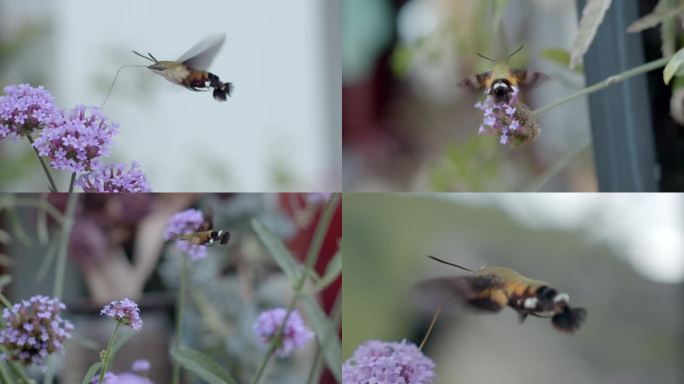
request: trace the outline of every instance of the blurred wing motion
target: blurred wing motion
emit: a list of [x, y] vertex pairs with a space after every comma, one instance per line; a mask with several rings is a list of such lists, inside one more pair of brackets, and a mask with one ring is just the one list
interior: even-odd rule
[[225, 40], [225, 34], [219, 34], [206, 37], [191, 48], [177, 60], [179, 62], [195, 70], [206, 70], [211, 64], [216, 55], [221, 48]]
[[207, 246], [220, 244], [224, 245], [228, 243], [230, 239], [230, 232], [222, 230], [214, 230], [213, 225], [213, 215], [210, 211], [203, 214], [204, 220], [196, 232], [184, 235], [180, 235], [175, 239], [180, 240], [184, 240], [194, 244]]
[[[417, 284], [415, 288], [419, 302], [440, 306], [453, 298], [457, 298], [470, 307], [489, 312], [495, 313], [501, 311], [506, 305], [517, 311], [521, 323], [528, 316], [551, 318], [552, 324], [559, 332], [574, 333], [586, 319], [587, 311], [582, 308], [572, 308], [569, 304], [569, 295], [558, 291], [543, 282], [527, 278], [508, 268], [502, 267], [486, 267], [467, 276], [444, 277], [426, 280]], [[448, 265], [464, 268], [431, 256], [435, 260]]]
[[466, 86], [473, 90], [480, 90], [484, 89], [486, 94], [493, 97], [497, 103], [509, 103], [513, 95], [517, 94], [518, 90], [523, 89], [529, 89], [539, 81], [547, 78], [547, 76], [541, 73], [528, 70], [518, 69], [513, 69], [507, 64], [508, 59], [523, 49], [523, 45], [503, 61], [496, 61], [487, 57], [477, 54], [481, 57], [494, 62], [494, 65], [490, 71], [480, 73], [465, 79], [458, 84], [461, 86]]

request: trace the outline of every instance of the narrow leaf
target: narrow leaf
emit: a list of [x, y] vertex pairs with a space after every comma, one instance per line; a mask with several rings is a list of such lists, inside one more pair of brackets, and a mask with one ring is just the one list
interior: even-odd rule
[[99, 370], [101, 368], [102, 364], [101, 362], [96, 362], [89, 368], [86, 374], [83, 379], [82, 384], [90, 384], [92, 380], [95, 375]]
[[262, 243], [283, 271], [294, 285], [300, 277], [300, 273], [298, 264], [293, 256], [280, 238], [279, 238], [264, 225], [259, 221], [253, 218], [252, 222], [252, 226]]
[[342, 252], [338, 251], [329, 262], [327, 266], [324, 274], [322, 278], [316, 283], [314, 288], [314, 292], [320, 292], [326, 288], [335, 281], [342, 271]]
[[[569, 67], [571, 58], [570, 52], [564, 49], [560, 48], [547, 48], [542, 50], [541, 51], [540, 56], [545, 59], [550, 61], [563, 67]], [[578, 65], [574, 71], [579, 73], [583, 72], [583, 65]]]
[[0, 276], [0, 290], [4, 289], [3, 288], [11, 283], [12, 279], [10, 275], [4, 275]]
[[[680, 6], [681, 7], [671, 8], [666, 10], [662, 10], [657, 7], [653, 12], [642, 17], [634, 22], [628, 27], [627, 32], [632, 33], [640, 32], [650, 28], [653, 28], [669, 19], [678, 15], [684, 12], [684, 7]], [[663, 0], [658, 4], [663, 4]]]
[[127, 328], [123, 328], [122, 335], [117, 338], [112, 346], [111, 352], [111, 356], [114, 356], [119, 349], [137, 332]]
[[611, 4], [611, 0], [587, 0], [582, 13], [577, 35], [572, 45], [571, 52], [570, 68], [575, 69], [580, 62], [593, 41], [597, 31], [605, 16], [605, 15]]
[[182, 366], [210, 384], [237, 384], [237, 381], [230, 376], [225, 370], [209, 357], [197, 351], [186, 348], [180, 348], [171, 351], [173, 358], [182, 365]]
[[313, 327], [318, 339], [320, 348], [323, 354], [326, 364], [338, 383], [342, 383], [341, 365], [342, 357], [341, 344], [337, 333], [337, 329], [327, 317], [316, 301], [310, 295], [306, 295], [301, 298], [304, 310], [308, 319]]
[[684, 49], [680, 49], [670, 60], [664, 69], [663, 73], [663, 77], [665, 84], [669, 84], [672, 79], [678, 71], [680, 67], [684, 62]]

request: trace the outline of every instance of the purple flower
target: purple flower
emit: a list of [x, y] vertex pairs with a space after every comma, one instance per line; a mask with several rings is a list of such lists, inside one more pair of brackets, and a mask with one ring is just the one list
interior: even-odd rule
[[424, 355], [416, 346], [405, 341], [400, 342], [387, 342], [372, 340], [361, 345], [343, 365], [343, 383], [348, 384], [382, 383], [405, 384], [431, 384], [435, 379], [434, 370], [435, 366], [432, 360]]
[[128, 326], [136, 331], [140, 331], [142, 327], [143, 322], [140, 316], [138, 305], [133, 301], [126, 298], [126, 299], [115, 301], [107, 305], [102, 309], [101, 314], [114, 319], [123, 324]]
[[206, 257], [207, 253], [207, 247], [199, 244], [194, 244], [176, 237], [192, 233], [198, 230], [204, 221], [203, 215], [201, 211], [194, 209], [188, 209], [172, 216], [169, 220], [164, 235], [165, 240], [177, 239], [176, 243], [177, 248], [186, 253], [193, 259], [200, 259]]
[[129, 170], [126, 165], [122, 164], [96, 165], [92, 171], [79, 177], [76, 184], [82, 188], [85, 193], [97, 192], [118, 193], [125, 192], [129, 193], [150, 192], [150, 188], [146, 180], [144, 173], [140, 169], [138, 163], [133, 162]]
[[[154, 384], [152, 381], [144, 377], [139, 376], [133, 373], [127, 372], [116, 374], [110, 372], [106, 372], [104, 377], [103, 384]], [[99, 384], [99, 377], [95, 376], [91, 382], [91, 384]]]
[[2, 316], [6, 327], [0, 331], [0, 342], [7, 350], [6, 358], [27, 365], [32, 364], [43, 365], [48, 355], [54, 352], [63, 350], [63, 344], [65, 340], [71, 337], [71, 332], [74, 328], [71, 323], [60, 316], [60, 312], [65, 309], [65, 305], [56, 298], [38, 295], [23, 301], [3, 310]]
[[[283, 330], [283, 338], [278, 348], [275, 352], [278, 357], [287, 357], [296, 349], [300, 348], [304, 345], [313, 337], [314, 333], [306, 327], [300, 314], [294, 309], [288, 318], [287, 323]], [[284, 308], [275, 308], [263, 312], [259, 315], [252, 327], [260, 343], [267, 345], [271, 342], [277, 331], [282, 324], [288, 311]]]
[[27, 84], [22, 84], [18, 85], [11, 85], [4, 88], [5, 96], [0, 96], [0, 139], [5, 138], [11, 135], [15, 137], [30, 135], [33, 130], [55, 125], [61, 121], [62, 115], [60, 111], [55, 105], [53, 96], [41, 86], [35, 88]]
[[526, 105], [519, 101], [519, 89], [514, 86], [509, 100], [499, 102], [487, 92], [483, 101], [475, 104], [475, 108], [483, 111], [483, 121], [478, 131], [478, 135], [488, 134], [496, 136], [499, 136], [499, 142], [503, 145], [515, 146], [530, 142], [536, 138], [540, 131], [538, 124], [534, 115]]
[[131, 369], [136, 372], [145, 372], [150, 370], [151, 369], [151, 365], [149, 361], [145, 359], [137, 359], [139, 360], [135, 360], [132, 364]]
[[47, 156], [51, 161], [52, 167], [78, 173], [84, 173], [95, 169], [100, 156], [107, 156], [112, 137], [118, 131], [118, 125], [108, 120], [97, 107], [88, 107], [80, 105], [66, 113], [62, 123], [44, 129], [33, 145], [38, 151], [41, 156]]

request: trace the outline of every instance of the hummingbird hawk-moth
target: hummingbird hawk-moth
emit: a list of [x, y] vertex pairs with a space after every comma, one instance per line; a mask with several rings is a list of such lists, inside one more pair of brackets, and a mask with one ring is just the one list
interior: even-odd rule
[[486, 94], [493, 97], [497, 103], [508, 103], [516, 90], [522, 87], [527, 88], [531, 88], [539, 81], [548, 78], [545, 74], [529, 70], [511, 68], [508, 63], [509, 59], [525, 47], [521, 46], [520, 48], [510, 55], [504, 60], [497, 61], [477, 53], [480, 57], [493, 62], [494, 64], [491, 70], [469, 77], [460, 82], [459, 85], [468, 87], [473, 90], [485, 90]]
[[143, 55], [135, 51], [133, 53], [152, 62], [147, 68], [163, 77], [167, 80], [173, 83], [194, 91], [204, 91], [213, 90], [213, 97], [218, 101], [226, 101], [227, 97], [232, 95], [234, 87], [231, 82], [222, 82], [218, 76], [208, 71], [207, 70], [215, 56], [222, 46], [225, 40], [225, 34], [207, 37], [195, 45], [179, 58], [174, 61], [159, 61], [150, 53]]
[[444, 300], [439, 307], [453, 298], [457, 298], [470, 307], [493, 313], [501, 311], [504, 307], [508, 306], [517, 312], [521, 323], [529, 316], [550, 318], [553, 326], [556, 330], [566, 333], [573, 333], [578, 330], [586, 318], [588, 312], [583, 308], [571, 307], [569, 303], [569, 295], [556, 289], [544, 282], [528, 278], [509, 268], [503, 267], [484, 267], [477, 271], [473, 271], [464, 267], [448, 262], [433, 256], [428, 257], [441, 263], [462, 269], [471, 273], [470, 275], [435, 278], [421, 282], [415, 287], [420, 291], [432, 295], [438, 295]]
[[194, 232], [177, 236], [174, 240], [183, 240], [192, 244], [208, 246], [221, 244], [224, 245], [228, 243], [230, 239], [230, 232], [223, 230], [214, 230], [213, 215], [205, 212], [203, 215], [204, 219], [197, 230]]

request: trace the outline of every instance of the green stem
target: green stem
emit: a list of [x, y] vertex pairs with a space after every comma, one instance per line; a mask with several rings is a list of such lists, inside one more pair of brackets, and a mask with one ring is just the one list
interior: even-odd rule
[[8, 373], [7, 371], [7, 367], [4, 361], [0, 361], [0, 378], [2, 378], [2, 383], [11, 384], [14, 382], [10, 377], [9, 371]]
[[76, 172], [73, 172], [71, 176], [68, 192], [71, 193], [73, 192], [76, 179]]
[[599, 91], [621, 82], [635, 76], [663, 67], [669, 62], [671, 58], [665, 57], [628, 70], [619, 74], [611, 76], [600, 82], [576, 92], [533, 111], [533, 114], [537, 115], [550, 109], [557, 107], [574, 99], [580, 97]]
[[303, 274], [298, 282], [295, 296], [291, 301], [286, 313], [286, 315], [283, 321], [279, 326], [274, 336], [271, 341], [269, 348], [256, 373], [251, 383], [258, 384], [271, 358], [281, 343], [285, 327], [290, 316], [293, 311], [300, 292], [306, 278]]
[[[174, 347], [176, 350], [180, 347], [182, 335], [182, 331], [184, 310], [186, 291], [187, 269], [187, 257], [182, 254], [182, 262], [180, 278], [180, 282], [178, 296], [176, 320], [176, 325]], [[181, 366], [174, 358], [173, 365], [173, 369], [172, 384], [180, 384]]]
[[102, 366], [100, 371], [98, 383], [101, 384], [103, 383], [104, 377], [109, 367], [111, 360], [111, 356], [110, 355], [112, 347], [120, 329], [121, 323], [117, 320], [115, 328], [109, 340], [106, 351], [102, 356]]
[[[294, 308], [298, 299], [302, 293], [306, 281], [310, 274], [302, 273], [294, 285], [294, 295], [288, 307], [283, 321], [279, 326], [271, 341], [269, 348], [258, 368], [256, 373], [250, 384], [258, 384], [265, 371], [271, 358], [282, 342], [285, 327]], [[337, 206], [339, 199], [339, 194], [333, 194], [327, 204], [316, 227], [305, 261], [305, 268], [312, 269], [315, 265], [319, 255], [322, 244], [329, 227], [330, 222]]]
[[[322, 363], [323, 359], [323, 355], [321, 352], [321, 346], [317, 344], [316, 358], [312, 365], [307, 381], [308, 384], [315, 384], [320, 382], [320, 378], [323, 371], [323, 367]], [[330, 318], [332, 319], [335, 329], [339, 329], [340, 324], [341, 320], [342, 306], [341, 294], [338, 294], [330, 314]]]
[[309, 269], [313, 269], [319, 254], [329, 226], [336, 209], [339, 199], [339, 195], [333, 194], [327, 203], [317, 225], [305, 259], [305, 267]]
[[13, 361], [9, 361], [9, 364], [11, 369], [14, 374], [19, 376], [20, 383], [27, 384], [34, 384], [35, 382], [29, 378], [28, 377], [22, 368], [22, 367], [19, 366], [17, 362]]
[[570, 164], [582, 155], [591, 145], [590, 141], [567, 153], [549, 168], [540, 175], [531, 183], [525, 188], [524, 192], [538, 192], [549, 182]]
[[67, 252], [71, 231], [73, 224], [78, 194], [69, 194], [64, 220], [59, 238], [60, 245], [58, 251], [55, 272], [55, 279], [53, 291], [53, 296], [56, 298], [61, 298], [63, 293], [65, 273], [66, 271]]
[[31, 147], [35, 153], [43, 169], [43, 170], [47, 177], [50, 185], [50, 188], [51, 192], [57, 192], [57, 188], [55, 183], [48, 168], [43, 159], [40, 155], [38, 151], [33, 145], [34, 141], [30, 135], [27, 135], [27, 137]]

